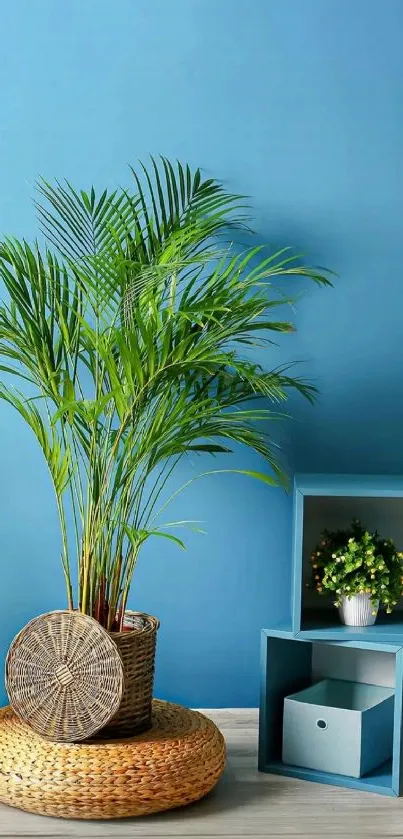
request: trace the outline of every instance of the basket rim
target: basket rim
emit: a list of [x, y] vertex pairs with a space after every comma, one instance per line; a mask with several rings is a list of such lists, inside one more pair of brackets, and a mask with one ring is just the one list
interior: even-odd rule
[[128, 609], [125, 610], [125, 615], [139, 617], [144, 620], [144, 626], [140, 628], [137, 627], [118, 631], [110, 631], [105, 629], [100, 622], [91, 616], [77, 609], [55, 609], [36, 615], [23, 626], [13, 637], [8, 649], [4, 666], [4, 674], [7, 679], [7, 667], [10, 654], [11, 648], [17, 640], [21, 633], [25, 631], [28, 627], [39, 619], [56, 614], [70, 614], [72, 613], [80, 615], [96, 624], [108, 637], [113, 639], [116, 636], [127, 636], [131, 634], [139, 635], [158, 631], [160, 627], [160, 620], [151, 614]]
[[144, 623], [142, 627], [132, 627], [117, 631], [108, 631], [108, 635], [113, 638], [118, 637], [126, 637], [132, 635], [143, 635], [157, 632], [160, 626], [160, 620], [154, 616], [147, 613], [130, 610], [125, 610], [125, 615], [132, 616], [143, 619]]

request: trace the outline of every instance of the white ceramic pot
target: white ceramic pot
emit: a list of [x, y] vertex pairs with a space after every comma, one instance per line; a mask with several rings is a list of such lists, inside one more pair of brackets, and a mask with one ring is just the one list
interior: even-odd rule
[[368, 593], [352, 595], [351, 597], [343, 596], [341, 605], [339, 608], [339, 614], [342, 623], [348, 626], [370, 626], [375, 623], [379, 606], [379, 601], [373, 604]]

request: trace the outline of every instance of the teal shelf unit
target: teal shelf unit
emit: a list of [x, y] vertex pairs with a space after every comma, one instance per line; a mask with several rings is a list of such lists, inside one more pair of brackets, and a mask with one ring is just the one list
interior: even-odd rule
[[398, 548], [403, 549], [403, 477], [394, 476], [320, 475], [297, 475], [294, 482], [293, 525], [292, 586], [289, 623], [286, 628], [291, 628], [294, 637], [321, 640], [379, 640], [385, 643], [403, 643], [403, 609], [398, 607], [390, 616], [380, 613], [375, 625], [370, 627], [348, 627], [341, 625], [338, 614], [331, 601], [308, 589], [306, 583], [310, 576], [310, 555], [319, 538], [320, 532], [324, 527], [335, 528], [348, 526], [354, 518], [359, 518], [370, 528], [378, 529], [380, 533], [394, 538]]
[[321, 646], [325, 642], [296, 638], [289, 630], [262, 630], [261, 649], [261, 679], [259, 745], [259, 769], [263, 772], [294, 777], [299, 779], [339, 786], [395, 797], [403, 793], [402, 762], [403, 655], [403, 647], [395, 644], [386, 644], [373, 641], [327, 641], [326, 645], [356, 650], [371, 651], [384, 654], [393, 654], [395, 665], [395, 687], [393, 749], [392, 759], [364, 777], [356, 778], [283, 764], [281, 757], [282, 743], [283, 708], [285, 696], [306, 688], [315, 681], [313, 658], [315, 647]]
[[[290, 599], [283, 624], [262, 630], [260, 723], [259, 730], [259, 767], [261, 771], [392, 796], [403, 795], [402, 742], [403, 671], [403, 604], [389, 616], [380, 612], [377, 622], [372, 627], [348, 627], [341, 624], [338, 613], [330, 599], [323, 598], [306, 586], [311, 572], [311, 554], [323, 528], [335, 529], [348, 526], [354, 518], [360, 518], [366, 525], [395, 540], [397, 547], [403, 550], [403, 476], [299, 474], [294, 480], [292, 567]], [[281, 755], [283, 707], [285, 696], [304, 688], [317, 680], [313, 664], [318, 648], [329, 645], [336, 657], [336, 649], [353, 650], [358, 662], [360, 654], [377, 653], [380, 662], [383, 654], [393, 656], [395, 699], [394, 714], [393, 759], [370, 774], [358, 779], [282, 764]], [[327, 677], [344, 678], [331, 672], [333, 657], [329, 648]], [[366, 682], [377, 681], [370, 671]]]

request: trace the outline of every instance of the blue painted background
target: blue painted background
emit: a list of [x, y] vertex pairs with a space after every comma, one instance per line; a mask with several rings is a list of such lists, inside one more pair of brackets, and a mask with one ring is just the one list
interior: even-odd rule
[[[273, 242], [297, 245], [315, 262], [332, 267], [341, 275], [333, 292], [303, 284], [295, 317], [300, 333], [283, 341], [281, 359], [303, 359], [322, 392], [316, 409], [297, 401], [292, 407], [296, 419], [284, 433], [288, 459], [299, 470], [403, 471], [401, 356], [402, 331], [403, 117], [403, 6], [401, 0], [236, 0], [74, 0], [15, 0], [2, 9], [0, 141], [0, 231], [33, 237], [37, 228], [30, 200], [36, 175], [67, 177], [80, 186], [125, 183], [125, 164], [153, 152], [181, 158], [224, 180], [228, 187], [251, 195], [258, 234]], [[222, 476], [195, 485], [181, 501], [181, 516], [205, 519], [208, 536], [189, 536], [187, 555], [161, 542], [148, 547], [141, 560], [132, 595], [132, 606], [158, 614], [162, 622], [157, 673], [158, 694], [198, 706], [257, 705], [259, 628], [286, 611], [290, 542], [290, 501], [286, 496], [241, 477]], [[47, 474], [32, 437], [11, 410], [0, 407], [1, 488], [0, 493], [1, 586], [0, 593], [0, 659], [14, 633], [34, 614], [64, 605], [57, 523]]]

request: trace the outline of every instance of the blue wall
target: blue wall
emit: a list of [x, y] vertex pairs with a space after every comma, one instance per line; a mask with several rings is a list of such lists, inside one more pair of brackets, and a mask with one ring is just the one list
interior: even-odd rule
[[[303, 358], [323, 394], [315, 410], [297, 401], [292, 407], [297, 420], [286, 431], [287, 454], [297, 469], [403, 471], [401, 357], [403, 174], [402, 140], [403, 124], [403, 5], [401, 0], [232, 0], [78, 0], [15, 0], [2, 10], [0, 142], [0, 231], [33, 237], [36, 227], [30, 200], [36, 175], [67, 177], [80, 186], [121, 184], [127, 179], [125, 164], [153, 152], [184, 159], [252, 197], [258, 233], [270, 241], [297, 245], [316, 262], [332, 267], [341, 275], [333, 292], [299, 284], [304, 294], [295, 311], [299, 334], [283, 341], [281, 359]], [[205, 519], [208, 536], [190, 536], [187, 555], [158, 543], [148, 547], [140, 563], [131, 605], [158, 614], [162, 620], [156, 691], [162, 696], [198, 706], [257, 705], [259, 629], [284, 611], [287, 594], [290, 541], [290, 501], [286, 496], [239, 477], [223, 476], [196, 485], [181, 501], [182, 516]], [[0, 496], [1, 579], [0, 602], [0, 659], [15, 631], [33, 615], [65, 604], [58, 563], [59, 539], [51, 491], [41, 457], [28, 432], [8, 408], [0, 408], [0, 450], [2, 473]]]

